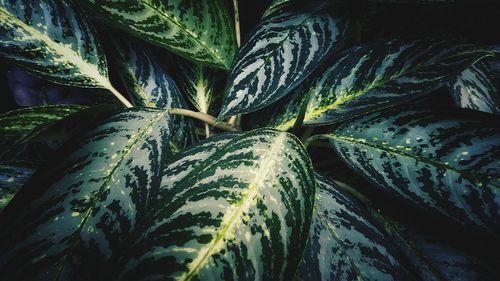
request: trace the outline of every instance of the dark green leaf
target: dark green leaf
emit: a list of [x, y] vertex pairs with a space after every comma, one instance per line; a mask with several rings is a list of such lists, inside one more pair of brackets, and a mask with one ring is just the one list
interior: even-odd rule
[[219, 119], [225, 118], [233, 115], [252, 112], [268, 105], [287, 95], [290, 91], [306, 78], [338, 45], [338, 41], [342, 39], [348, 25], [346, 20], [338, 18], [334, 19], [329, 15], [318, 12], [311, 12], [297, 13], [285, 12], [266, 19], [259, 25], [239, 51], [231, 70], [225, 91], [225, 97]]
[[335, 150], [351, 167], [383, 190], [415, 206], [443, 216], [452, 222], [479, 227], [497, 233], [500, 229], [500, 164], [500, 128], [480, 112], [456, 110], [411, 110], [393, 109], [380, 113], [374, 113], [341, 125], [329, 137]]
[[166, 48], [175, 53], [194, 61], [222, 69], [229, 69], [237, 48], [234, 30], [226, 8], [220, 0], [182, 0], [152, 1], [142, 0], [122, 1], [91, 0], [86, 1], [90, 11], [99, 13], [108, 21], [120, 28], [137, 36], [142, 39]]
[[0, 165], [0, 212], [4, 209], [18, 191], [31, 176], [33, 174], [33, 170], [29, 168], [9, 166]]

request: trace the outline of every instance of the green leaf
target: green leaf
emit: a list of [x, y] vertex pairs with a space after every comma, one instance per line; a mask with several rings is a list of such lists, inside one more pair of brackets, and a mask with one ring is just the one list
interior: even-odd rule
[[[431, 92], [444, 85], [457, 74], [483, 57], [494, 55], [492, 50], [451, 38], [431, 37], [426, 37], [413, 41], [398, 40], [380, 41], [366, 45], [354, 47], [344, 51], [338, 55], [331, 66], [311, 83], [308, 90], [296, 98], [302, 98], [302, 106], [304, 113], [302, 123], [306, 125], [318, 125], [341, 121], [371, 111], [378, 110], [402, 103]], [[285, 130], [291, 128], [297, 121], [298, 112], [295, 117], [279, 125], [278, 129]]]
[[500, 114], [500, 90], [495, 85], [495, 78], [485, 62], [480, 61], [461, 72], [449, 85], [454, 101], [458, 106], [495, 114]]
[[[120, 76], [127, 92], [136, 106], [141, 106], [152, 107], [161, 109], [176, 108], [187, 108], [186, 103], [175, 82], [169, 74], [163, 69], [154, 53], [152, 49], [135, 40], [119, 40], [117, 37], [114, 41], [117, 49], [115, 53], [120, 67]], [[174, 145], [176, 147], [184, 147], [193, 142], [195, 138], [193, 126], [191, 120], [185, 117], [176, 115], [177, 116], [168, 116], [173, 121], [170, 122]]]
[[170, 135], [168, 115], [166, 111], [135, 108], [113, 116], [89, 133], [73, 146], [74, 151], [59, 161], [46, 165], [36, 173], [2, 213], [0, 217], [0, 254], [0, 271], [3, 280], [55, 280], [95, 279], [97, 274], [105, 272], [104, 261], [114, 254], [130, 231], [143, 219], [160, 187], [162, 167], [170, 154], [168, 147]]
[[15, 63], [36, 75], [59, 84], [86, 87], [104, 88], [109, 90], [128, 107], [128, 103], [109, 83], [106, 61], [101, 47], [95, 37], [95, 33], [82, 14], [73, 9], [66, 1], [58, 1], [40, 0], [26, 1], [21, 5], [18, 0], [0, 0], [0, 55]]
[[213, 69], [182, 59], [177, 59], [177, 71], [176, 76], [181, 92], [186, 96], [187, 96], [194, 106], [201, 112], [208, 113], [210, 107], [213, 100], [214, 92], [215, 72]]
[[425, 210], [435, 215], [439, 215], [455, 223], [488, 230], [494, 233], [500, 231], [500, 166], [498, 162], [500, 155], [500, 129], [490, 118], [479, 112], [448, 109], [444, 110], [414, 109], [392, 109], [381, 113], [374, 113], [341, 125], [329, 137], [334, 148], [346, 163], [381, 189], [403, 200], [409, 204]]
[[175, 53], [193, 61], [223, 69], [229, 69], [237, 48], [234, 30], [228, 13], [226, 8], [220, 0], [183, 0], [151, 1], [143, 0], [121, 1], [90, 0], [85, 2], [89, 7], [88, 11], [101, 13], [103, 19], [132, 34], [144, 40], [166, 48]]
[[266, 10], [263, 17], [267, 17], [276, 12], [282, 8], [288, 5], [292, 2], [294, 1], [290, 0], [272, 0], [271, 4], [270, 5]]
[[[186, 280], [207, 280], [211, 279], [234, 280], [285, 280], [292, 277], [299, 262], [308, 234], [314, 201], [315, 181], [309, 157], [299, 141], [291, 134], [261, 128], [234, 138], [197, 166], [170, 187], [161, 189], [165, 193], [155, 210], [147, 217], [144, 229], [137, 229], [131, 247], [123, 249], [121, 257], [110, 264], [118, 270], [110, 275], [122, 280], [148, 279], [152, 278]], [[123, 272], [118, 272], [123, 268], [127, 269]]]
[[0, 213], [12, 199], [17, 192], [31, 176], [34, 172], [33, 169], [22, 167], [10, 166], [0, 165]]
[[315, 209], [310, 236], [299, 272], [302, 280], [411, 280], [415, 279], [400, 263], [401, 258], [400, 254], [394, 246], [385, 232], [371, 217], [365, 206], [331, 180], [316, 174], [317, 187]]
[[309, 12], [297, 13], [285, 12], [263, 20], [240, 50], [231, 69], [224, 93], [225, 97], [219, 119], [238, 114], [253, 112], [270, 104], [285, 96], [298, 85], [337, 47], [338, 43], [343, 37], [348, 25], [346, 20], [339, 18], [333, 18], [329, 15], [318, 12]]

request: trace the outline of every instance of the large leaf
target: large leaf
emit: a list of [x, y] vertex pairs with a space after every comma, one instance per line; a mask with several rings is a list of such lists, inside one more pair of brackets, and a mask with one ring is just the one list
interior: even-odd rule
[[[120, 66], [120, 76], [128, 93], [135, 105], [151, 107], [163, 109], [172, 108], [187, 108], [186, 103], [175, 82], [159, 63], [153, 49], [143, 45], [139, 41], [133, 40], [119, 40], [114, 40], [117, 48], [116, 53], [118, 63]], [[172, 146], [181, 148], [191, 143], [194, 139], [194, 130], [191, 120], [182, 116], [168, 116], [173, 120], [170, 122], [172, 133]]]
[[104, 19], [114, 24], [118, 27], [137, 36], [142, 39], [166, 48], [175, 53], [194, 61], [222, 69], [229, 69], [236, 50], [236, 42], [233, 27], [226, 8], [220, 0], [179, 0], [157, 1], [140, 0], [124, 1], [88, 0], [89, 11], [100, 13]]
[[344, 19], [336, 18], [317, 12], [308, 12], [298, 13], [284, 12], [266, 19], [262, 22], [251, 35], [249, 39], [240, 49], [231, 70], [225, 91], [225, 97], [219, 119], [238, 114], [251, 112], [264, 107], [278, 100], [287, 94], [310, 74], [338, 45], [338, 41], [342, 39], [348, 25]]
[[468, 108], [485, 112], [497, 114], [500, 114], [500, 89], [495, 84], [495, 78], [488, 66], [485, 62], [479, 61], [463, 71], [451, 82], [449, 86], [452, 93], [452, 96], [456, 104], [463, 108]]
[[128, 102], [109, 83], [106, 61], [100, 46], [94, 35], [94, 31], [89, 25], [83, 15], [74, 10], [66, 1], [37, 0], [20, 2], [15, 0], [0, 0], [0, 55], [10, 60], [36, 75], [60, 84], [87, 87], [105, 88], [114, 93], [125, 105], [129, 106]]
[[[187, 280], [285, 280], [292, 276], [298, 264], [307, 239], [314, 201], [315, 183], [309, 157], [299, 141], [293, 135], [271, 130], [259, 129], [234, 138], [197, 166], [172, 186], [163, 190], [164, 194], [156, 209], [146, 219], [145, 229], [137, 229], [132, 247], [123, 249], [119, 259], [110, 264], [118, 271], [109, 275], [121, 280], [149, 279], [153, 278]], [[119, 272], [121, 268], [126, 268], [126, 272]]]
[[0, 213], [4, 208], [11, 200], [18, 191], [31, 176], [34, 171], [30, 168], [10, 166], [0, 165]]
[[160, 186], [162, 168], [169, 154], [168, 141], [170, 137], [169, 122], [166, 111], [147, 109], [135, 109], [125, 111], [112, 117], [84, 137], [82, 141], [74, 145], [75, 150], [61, 161], [46, 165], [38, 171], [2, 213], [0, 217], [0, 273], [3, 280], [91, 280], [90, 275], [103, 271], [103, 262], [112, 255], [131, 229], [143, 218]]
[[300, 268], [300, 277], [304, 280], [376, 280], [384, 281], [389, 280], [415, 280], [400, 263], [401, 259], [400, 253], [396, 250], [389, 237], [380, 226], [378, 226], [364, 206], [351, 195], [340, 188], [335, 182], [316, 174], [317, 187], [315, 208], [309, 241]]
[[[451, 38], [427, 37], [413, 41], [399, 40], [379, 41], [369, 44], [348, 49], [336, 56], [334, 63], [311, 83], [308, 90], [295, 98], [302, 99], [301, 105], [305, 113], [302, 121], [297, 119], [298, 111], [294, 117], [277, 127], [284, 130], [291, 128], [297, 121], [301, 121], [307, 125], [314, 125], [325, 124], [340, 121], [363, 113], [388, 107], [401, 103], [428, 93], [444, 85], [457, 74], [481, 58], [493, 54], [492, 50]], [[287, 117], [295, 115], [287, 113]]]
[[383, 190], [414, 205], [445, 217], [450, 221], [463, 225], [469, 225], [499, 233], [500, 229], [500, 164], [500, 128], [488, 116], [472, 111], [456, 110], [409, 110], [394, 109], [379, 113], [374, 113], [341, 125], [329, 137], [335, 150], [351, 167]]

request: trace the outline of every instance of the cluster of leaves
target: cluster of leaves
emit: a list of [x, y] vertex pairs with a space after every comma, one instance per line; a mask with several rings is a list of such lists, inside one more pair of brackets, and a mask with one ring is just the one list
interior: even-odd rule
[[[13, 68], [8, 74], [9, 87], [19, 105], [29, 106], [0, 114], [0, 275], [3, 280], [287, 280], [495, 280], [495, 260], [428, 236], [427, 228], [417, 222], [408, 223], [401, 211], [413, 209], [415, 214], [428, 216], [469, 240], [479, 236], [492, 246], [500, 234], [500, 108], [498, 48], [457, 34], [445, 33], [425, 25], [409, 27], [402, 21], [395, 25], [384, 19], [395, 6], [397, 11], [429, 5], [431, 9], [452, 9], [454, 1], [389, 1], [415, 4], [372, 4], [368, 1], [272, 1], [251, 31], [244, 32], [241, 48], [237, 1], [207, 0], [120, 1], [0, 0], [0, 56]], [[100, 94], [80, 88], [101, 89]]]

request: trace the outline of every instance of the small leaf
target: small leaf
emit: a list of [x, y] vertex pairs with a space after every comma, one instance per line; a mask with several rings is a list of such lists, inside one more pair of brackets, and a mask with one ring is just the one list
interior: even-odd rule
[[94, 88], [104, 88], [109, 90], [126, 105], [131, 105], [109, 83], [106, 61], [104, 55], [92, 29], [83, 15], [75, 10], [65, 1], [55, 1], [41, 0], [25, 1], [21, 6], [18, 0], [0, 0], [0, 55], [6, 58], [38, 76], [59, 84]]
[[144, 40], [166, 48], [171, 51], [188, 59], [207, 65], [228, 70], [237, 48], [234, 30], [228, 13], [226, 8], [220, 0], [185, 0], [151, 1], [143, 0], [123, 1], [91, 0], [85, 2], [89, 7], [89, 11], [100, 13], [104, 19], [122, 29], [139, 37]]
[[500, 230], [500, 178], [500, 166], [498, 162], [500, 155], [500, 131], [498, 125], [492, 122], [489, 117], [477, 112], [457, 110], [411, 110], [393, 109], [378, 113], [374, 113], [341, 125], [329, 137], [337, 153], [356, 171], [380, 188], [412, 205], [437, 215], [438, 214], [457, 224], [473, 226], [496, 233]]
[[351, 195], [343, 190], [334, 182], [326, 178], [316, 174], [317, 187], [315, 208], [309, 241], [299, 270], [300, 276], [303, 280], [406, 280], [416, 279], [400, 264], [401, 256], [381, 227], [376, 224], [364, 206]]
[[134, 244], [123, 250], [118, 264], [110, 262], [117, 269], [126, 268], [126, 272], [110, 274], [121, 280], [147, 279], [152, 278], [186, 280], [196, 279], [201, 280], [219, 279], [232, 280], [286, 280], [292, 277], [299, 262], [307, 238], [314, 201], [315, 182], [309, 157], [299, 141], [292, 135], [282, 132], [262, 129], [249, 132], [234, 138], [197, 166], [168, 189], [162, 189], [165, 193], [155, 210], [146, 220], [145, 229], [138, 229], [134, 236]]
[[[169, 74], [161, 67], [152, 49], [147, 46], [141, 45], [139, 41], [127, 39], [127, 41], [123, 40], [115, 39], [117, 50], [115, 51], [120, 69], [120, 76], [124, 84], [125, 88], [135, 105], [140, 106], [152, 107], [161, 109], [176, 108], [187, 108], [186, 103], [175, 82]], [[173, 146], [182, 148], [193, 142], [195, 138], [193, 125], [190, 119], [182, 116], [167, 116], [173, 121], [170, 122], [173, 139]]]
[[242, 46], [231, 69], [225, 91], [225, 96], [219, 120], [237, 114], [253, 112], [270, 104], [285, 96], [298, 85], [337, 47], [338, 43], [343, 37], [348, 25], [347, 20], [332, 17], [318, 12], [310, 12], [298, 13], [284, 12], [264, 20], [251, 35], [249, 40]]
[[0, 271], [3, 280], [54, 280], [97, 279], [96, 274], [104, 273], [103, 262], [117, 251], [117, 247], [124, 247], [120, 243], [144, 216], [154, 199], [160, 185], [162, 167], [170, 154], [168, 147], [170, 132], [166, 111], [135, 108], [113, 116], [89, 133], [79, 142], [74, 145], [74, 151], [61, 161], [50, 164], [38, 171], [1, 214], [0, 219]]
[[34, 172], [33, 169], [22, 167], [0, 165], [0, 213], [12, 199], [17, 192], [31, 176]]
[[454, 101], [458, 106], [495, 114], [500, 114], [500, 89], [495, 86], [495, 78], [485, 62], [480, 61], [467, 68], [458, 75], [449, 85]]
[[[380, 41], [366, 45], [354, 47], [344, 51], [336, 57], [333, 64], [321, 75], [312, 82], [308, 90], [302, 93], [302, 104], [305, 112], [302, 123], [306, 125], [318, 125], [341, 121], [366, 112], [377, 110], [405, 102], [428, 93], [444, 85], [457, 74], [483, 57], [494, 55], [492, 50], [449, 38], [430, 37], [411, 41], [400, 40]], [[278, 129], [285, 130], [291, 128], [298, 121], [296, 117], [279, 125]]]

